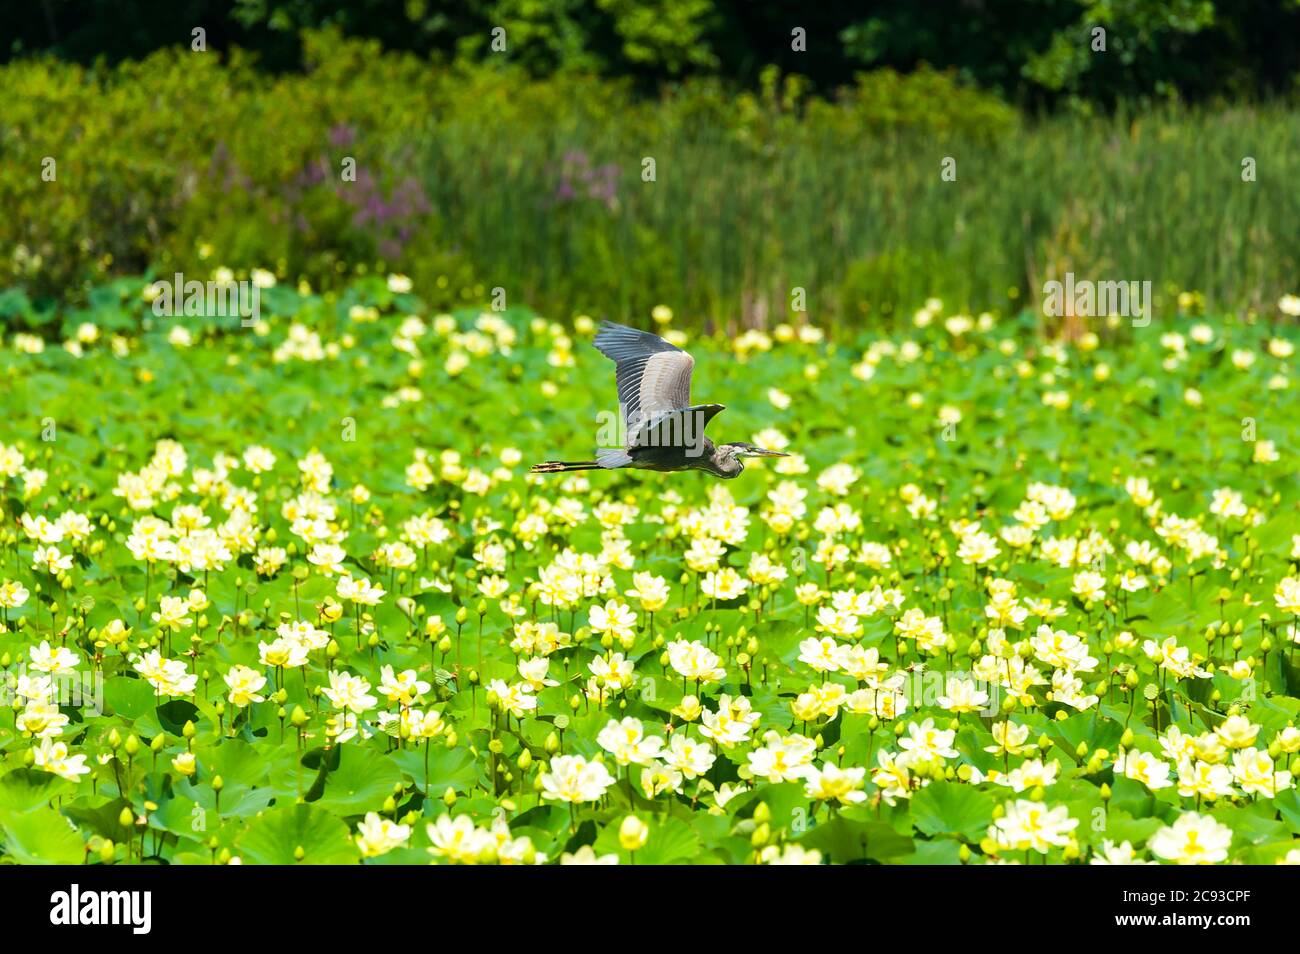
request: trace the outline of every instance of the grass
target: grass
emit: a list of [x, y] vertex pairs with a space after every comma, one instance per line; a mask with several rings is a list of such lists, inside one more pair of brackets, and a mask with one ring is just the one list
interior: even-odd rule
[[[1010, 128], [992, 140], [972, 134], [900, 130], [847, 136], [806, 121], [757, 142], [705, 124], [660, 125], [642, 135], [636, 125], [584, 124], [563, 130], [503, 130], [471, 122], [439, 129], [429, 147], [428, 183], [448, 235], [478, 266], [485, 279], [554, 314], [640, 315], [664, 301], [692, 321], [755, 324], [788, 316], [794, 287], [806, 289], [807, 310], [820, 320], [879, 325], [907, 317], [932, 293], [968, 311], [1011, 310], [1038, 302], [1044, 281], [1065, 276], [1152, 281], [1168, 310], [1180, 291], [1198, 290], [1213, 309], [1261, 307], [1291, 289], [1300, 259], [1300, 196], [1290, 185], [1300, 173], [1300, 129], [1291, 110], [1266, 108], [1092, 119], [1062, 117]], [[613, 163], [620, 171], [612, 199], [556, 200], [565, 154], [582, 153], [591, 168]], [[655, 158], [657, 181], [641, 181], [642, 157]], [[944, 157], [956, 159], [956, 182], [941, 179]], [[1246, 156], [1256, 162], [1256, 181], [1241, 181]]]

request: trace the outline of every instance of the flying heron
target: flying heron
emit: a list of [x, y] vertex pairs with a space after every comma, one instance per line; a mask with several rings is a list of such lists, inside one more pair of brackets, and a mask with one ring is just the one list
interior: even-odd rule
[[710, 420], [725, 408], [720, 404], [691, 405], [690, 396], [691, 376], [695, 363], [691, 355], [657, 335], [605, 321], [594, 339], [595, 347], [616, 363], [616, 382], [627, 440], [622, 447], [597, 449], [595, 461], [549, 461], [532, 466], [531, 473], [552, 473], [596, 469], [628, 468], [661, 471], [702, 470], [722, 478], [734, 478], [744, 470], [744, 457], [783, 457], [788, 455], [741, 441], [715, 445], [703, 432]]

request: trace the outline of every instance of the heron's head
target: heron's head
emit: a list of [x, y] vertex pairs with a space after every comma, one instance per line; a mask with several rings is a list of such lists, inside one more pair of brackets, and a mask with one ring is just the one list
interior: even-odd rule
[[732, 442], [721, 446], [731, 449], [736, 457], [788, 457], [788, 454], [763, 448], [748, 442]]
[[715, 450], [716, 474], [728, 478], [738, 476], [744, 468], [743, 459], [749, 457], [788, 457], [786, 453], [766, 449], [747, 442], [732, 442], [718, 445]]

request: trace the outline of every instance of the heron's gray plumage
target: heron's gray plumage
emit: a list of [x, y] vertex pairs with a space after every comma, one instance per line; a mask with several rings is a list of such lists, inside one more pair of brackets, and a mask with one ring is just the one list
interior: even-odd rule
[[695, 363], [689, 354], [659, 336], [606, 321], [602, 323], [594, 341], [595, 347], [616, 363], [616, 384], [627, 437], [625, 447], [598, 449], [595, 461], [581, 462], [550, 461], [533, 467], [535, 474], [576, 470], [630, 468], [669, 471], [699, 469], [724, 478], [736, 477], [745, 468], [741, 456], [787, 456], [745, 443], [715, 445], [703, 433], [710, 420], [725, 408], [719, 404], [691, 405], [691, 378]]
[[691, 378], [695, 362], [689, 354], [656, 335], [604, 321], [594, 341], [595, 347], [616, 363], [616, 381], [620, 404], [628, 433], [632, 435], [664, 413], [689, 407]]

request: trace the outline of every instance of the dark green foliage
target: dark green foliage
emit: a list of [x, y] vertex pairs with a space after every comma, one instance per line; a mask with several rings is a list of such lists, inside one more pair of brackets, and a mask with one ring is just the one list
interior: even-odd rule
[[[785, 0], [275, 0], [43, 0], [38, 4], [14, 4], [0, 15], [0, 58], [45, 50], [81, 62], [142, 57], [161, 47], [190, 44], [194, 27], [205, 28], [210, 50], [237, 45], [253, 51], [272, 70], [299, 69], [309, 56], [299, 40], [300, 30], [333, 27], [350, 36], [377, 39], [383, 47], [467, 62], [510, 62], [540, 76], [568, 68], [636, 78], [647, 89], [663, 81], [710, 74], [756, 88], [765, 65], [809, 76], [823, 94], [851, 82], [855, 69], [888, 67], [909, 71], [922, 64], [957, 71], [962, 78], [1022, 103], [1114, 103], [1122, 98], [1190, 99], [1292, 92], [1300, 59], [1300, 5], [1294, 0], [1000, 0], [972, 3], [967, 0], [886, 0], [882, 2], [818, 4]], [[506, 49], [491, 48], [495, 28], [505, 30]], [[1105, 52], [1094, 48], [1096, 27], [1106, 30]], [[803, 49], [795, 49], [792, 30], [804, 30]]]

